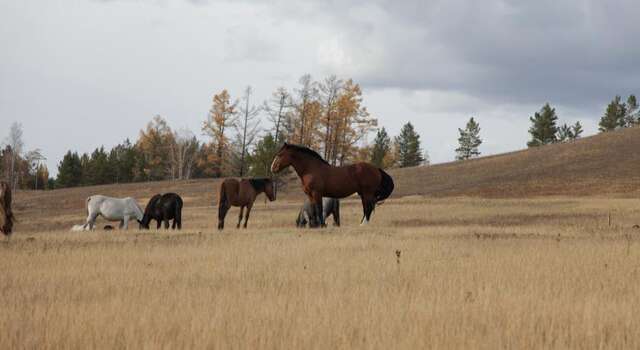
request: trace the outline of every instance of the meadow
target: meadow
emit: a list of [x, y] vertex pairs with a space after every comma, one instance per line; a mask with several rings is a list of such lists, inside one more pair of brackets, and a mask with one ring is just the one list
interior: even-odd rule
[[85, 213], [81, 210], [36, 215], [24, 210], [20, 225], [27, 228], [0, 243], [0, 348], [125, 348], [146, 349], [169, 348], [285, 348], [289, 349], [366, 348], [386, 349], [445, 348], [640, 348], [640, 282], [640, 228], [640, 207], [635, 199], [584, 197], [550, 197], [526, 199], [434, 198], [410, 196], [389, 200], [377, 209], [369, 226], [360, 227], [361, 207], [355, 199], [342, 203], [342, 227], [317, 230], [294, 228], [299, 200], [286, 199], [266, 204], [260, 199], [256, 204], [247, 230], [236, 230], [237, 207], [229, 213], [226, 231], [216, 231], [215, 208], [203, 203], [185, 207], [183, 231], [124, 231], [73, 233], [61, 229], [60, 221], [81, 223]]

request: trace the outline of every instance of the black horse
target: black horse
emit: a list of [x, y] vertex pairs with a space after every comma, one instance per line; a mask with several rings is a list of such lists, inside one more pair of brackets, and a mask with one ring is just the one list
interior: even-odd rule
[[[296, 220], [296, 226], [304, 228], [308, 222], [310, 227], [319, 227], [315, 214], [315, 208], [309, 200], [310, 199], [306, 199], [300, 211]], [[340, 217], [339, 210], [340, 206], [339, 199], [335, 198], [323, 197], [322, 201], [323, 203], [323, 217], [325, 221], [329, 216], [333, 216], [334, 225], [338, 227], [340, 226]]]
[[169, 220], [173, 220], [172, 229], [181, 229], [181, 213], [183, 205], [183, 202], [180, 196], [174, 193], [167, 193], [162, 195], [158, 194], [152, 197], [149, 201], [146, 207], [143, 218], [140, 222], [140, 229], [149, 229], [149, 225], [152, 219], [157, 221], [157, 229], [160, 229], [162, 221], [166, 230], [169, 228]]

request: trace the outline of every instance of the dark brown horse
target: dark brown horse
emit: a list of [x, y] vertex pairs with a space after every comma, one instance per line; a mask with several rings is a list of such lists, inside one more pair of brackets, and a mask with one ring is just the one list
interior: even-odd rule
[[8, 183], [4, 182], [0, 182], [0, 230], [4, 235], [9, 236], [12, 232], [13, 226], [15, 219], [11, 207], [12, 200], [12, 196], [11, 189]]
[[157, 229], [160, 229], [162, 223], [164, 222], [164, 228], [168, 229], [170, 224], [170, 220], [174, 220], [170, 228], [181, 230], [181, 224], [183, 201], [179, 195], [175, 193], [167, 193], [163, 194], [157, 194], [150, 199], [145, 209], [144, 215], [140, 223], [140, 229], [149, 229], [149, 227], [151, 220], [157, 220]]
[[218, 206], [219, 217], [218, 228], [221, 231], [224, 227], [224, 220], [227, 213], [231, 206], [236, 206], [240, 208], [239, 218], [237, 228], [239, 228], [242, 220], [244, 208], [247, 208], [244, 224], [243, 228], [246, 228], [252, 206], [256, 198], [263, 191], [270, 201], [274, 201], [275, 197], [272, 180], [267, 178], [253, 178], [251, 179], [243, 179], [239, 181], [235, 179], [228, 179], [224, 180], [220, 187]]
[[385, 171], [365, 162], [361, 162], [351, 165], [335, 167], [329, 164], [317, 152], [305, 147], [285, 143], [275, 156], [271, 166], [271, 171], [277, 173], [291, 165], [295, 170], [302, 182], [303, 190], [315, 207], [315, 214], [320, 226], [325, 226], [323, 215], [322, 197], [344, 198], [356, 192], [362, 198], [363, 214], [362, 224], [368, 223], [377, 203], [389, 197], [394, 188], [393, 180]]

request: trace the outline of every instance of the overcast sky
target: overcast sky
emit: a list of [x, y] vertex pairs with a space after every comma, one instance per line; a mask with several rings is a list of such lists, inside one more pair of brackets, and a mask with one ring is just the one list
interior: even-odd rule
[[173, 128], [189, 128], [198, 135], [214, 94], [225, 88], [238, 98], [246, 85], [253, 85], [257, 102], [265, 99], [279, 86], [294, 88], [300, 76], [309, 72], [316, 80], [332, 74], [361, 83], [369, 111], [395, 136], [404, 122], [414, 122], [433, 163], [453, 160], [458, 130], [472, 115], [481, 123], [482, 154], [493, 154], [524, 148], [528, 137], [529, 117], [547, 101], [555, 106], [561, 122], [582, 121], [588, 135], [596, 132], [598, 119], [614, 95], [640, 94], [640, 4], [636, 1], [573, 0], [569, 1], [445, 0], [378, 1], [374, 0], [306, 1], [108, 0], [0, 0], [0, 137], [4, 139], [12, 122], [22, 122], [27, 149], [42, 148], [52, 174], [67, 149], [88, 152], [101, 145], [109, 148], [127, 138], [136, 139], [140, 129], [156, 114], [164, 116]]

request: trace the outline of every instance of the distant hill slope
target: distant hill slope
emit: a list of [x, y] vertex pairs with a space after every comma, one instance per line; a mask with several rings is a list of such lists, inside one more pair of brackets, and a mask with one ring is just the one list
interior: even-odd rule
[[[418, 167], [390, 170], [396, 185], [392, 197], [411, 195], [446, 196], [517, 197], [555, 195], [580, 196], [616, 196], [623, 197], [640, 196], [640, 128], [633, 128], [584, 138], [570, 143], [558, 144], [466, 161], [448, 163], [425, 167]], [[16, 210], [21, 218], [40, 215], [64, 215], [85, 210], [85, 199], [92, 194], [101, 194], [119, 197], [132, 196], [143, 205], [153, 194], [167, 192], [178, 192], [188, 206], [211, 206], [216, 202], [220, 179], [204, 179], [183, 181], [168, 181], [84, 187], [46, 191], [18, 191], [14, 198]], [[299, 202], [304, 198], [297, 178], [292, 174], [286, 189], [279, 193], [279, 198]]]
[[640, 128], [630, 128], [583, 138], [570, 143], [556, 144], [504, 154], [425, 167], [395, 169], [390, 172], [396, 183], [395, 196], [419, 194], [435, 196], [456, 196], [461, 195], [491, 197], [523, 197], [553, 195], [586, 196], [612, 195], [626, 197], [640, 195]]

